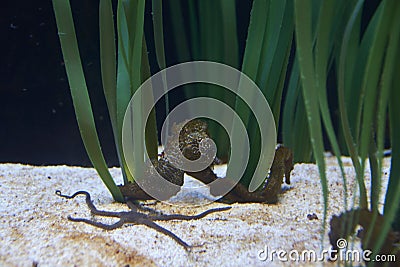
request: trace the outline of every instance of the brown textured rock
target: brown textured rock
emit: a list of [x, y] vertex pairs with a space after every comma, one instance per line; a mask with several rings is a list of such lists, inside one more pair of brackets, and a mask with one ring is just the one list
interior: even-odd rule
[[[157, 174], [161, 175], [164, 179], [174, 184], [181, 186], [183, 185], [184, 172], [173, 166], [166, 158], [167, 157], [162, 156], [158, 161], [153, 161], [152, 164], [148, 164], [147, 168], [145, 169], [145, 173], [146, 179], [143, 180], [147, 188], [151, 187], [151, 188], [160, 193], [157, 195], [162, 195], [163, 191], [163, 188], [159, 188], [157, 183], [152, 180]], [[121, 191], [124, 196], [134, 200], [149, 200], [154, 198], [149, 196], [136, 182], [125, 185], [121, 185], [120, 188]], [[173, 196], [173, 195], [165, 195], [164, 200], [168, 199]], [[175, 194], [179, 192], [179, 191], [174, 192]]]
[[[181, 153], [189, 160], [197, 160], [200, 156], [200, 142], [206, 138], [209, 138], [207, 131], [207, 124], [200, 120], [193, 120], [188, 122], [184, 122], [177, 125], [175, 124], [172, 129], [172, 136], [170, 136], [163, 152], [162, 152], [158, 161], [153, 160], [152, 164], [148, 164], [145, 172], [146, 180], [150, 181], [146, 186], [151, 186], [161, 194], [163, 194], [163, 188], [154, 188], [157, 184], [152, 182], [151, 179], [157, 172], [166, 180], [176, 185], [182, 186], [183, 182], [184, 172], [178, 168], [174, 167], [181, 165], [179, 157]], [[154, 199], [145, 192], [135, 183], [131, 183], [129, 184], [120, 186], [122, 194], [126, 197], [137, 200], [147, 200]], [[179, 192], [177, 191], [172, 195], [165, 195], [165, 199], [167, 199]], [[180, 127], [183, 130], [179, 131]]]
[[[148, 179], [148, 186], [157, 186], [157, 183], [152, 182], [151, 177], [154, 176], [156, 171], [165, 179], [177, 185], [182, 186], [184, 172], [174, 166], [180, 166], [179, 155], [182, 153], [188, 160], [196, 160], [200, 158], [202, 149], [208, 149], [203, 146], [202, 141], [209, 139], [206, 122], [199, 120], [194, 120], [177, 124], [172, 127], [172, 136], [169, 137], [167, 144], [158, 161], [153, 161], [154, 168], [150, 164], [145, 174]], [[271, 167], [269, 175], [264, 186], [254, 192], [249, 192], [245, 186], [241, 184], [236, 184], [230, 192], [222, 197], [221, 201], [229, 203], [240, 202], [251, 202], [274, 203], [278, 202], [278, 196], [281, 192], [281, 188], [284, 176], [286, 184], [290, 184], [290, 173], [293, 168], [293, 154], [290, 149], [279, 144], [276, 149], [274, 160]], [[199, 172], [186, 172], [191, 176], [207, 184], [219, 179], [212, 170], [213, 164], [217, 163], [218, 159], [206, 159], [213, 162], [210, 166]], [[139, 200], [148, 200], [153, 198], [146, 194], [137, 184], [133, 183], [125, 186], [121, 186], [121, 190], [124, 196]], [[217, 188], [210, 188], [212, 194], [215, 196], [221, 195], [220, 191], [227, 187], [232, 188], [231, 181], [227, 179], [223, 181], [227, 184]], [[169, 194], [164, 196], [166, 200], [174, 195]], [[163, 188], [158, 189], [156, 192], [162, 193]]]

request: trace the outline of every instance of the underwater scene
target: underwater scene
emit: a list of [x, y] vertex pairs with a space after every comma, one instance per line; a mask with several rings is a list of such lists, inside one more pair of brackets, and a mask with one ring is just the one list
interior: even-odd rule
[[8, 2], [2, 10], [3, 47], [0, 99], [0, 209], [2, 216], [0, 231], [0, 266], [400, 266], [400, 106], [397, 102], [400, 98], [400, 2], [389, 0], [164, 0], [99, 0], [95, 1], [54, 0]]

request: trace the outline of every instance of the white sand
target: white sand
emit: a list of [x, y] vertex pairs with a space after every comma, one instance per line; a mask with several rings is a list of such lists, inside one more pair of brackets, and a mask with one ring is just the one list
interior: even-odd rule
[[[0, 233], [0, 266], [31, 266], [35, 262], [40, 266], [124, 266], [128, 264], [132, 266], [270, 266], [293, 265], [295, 262], [265, 261], [258, 260], [257, 253], [267, 245], [269, 250], [312, 250], [329, 249], [328, 229], [321, 244], [320, 233], [323, 215], [323, 202], [317, 167], [311, 164], [297, 164], [292, 173], [292, 184], [286, 187], [277, 205], [258, 204], [233, 204], [231, 210], [212, 214], [200, 220], [194, 221], [177, 221], [159, 222], [160, 225], [170, 230], [191, 245], [203, 245], [188, 253], [172, 239], [147, 227], [139, 225], [127, 225], [113, 231], [107, 231], [84, 224], [68, 221], [67, 216], [92, 218], [82, 195], [70, 201], [59, 197], [54, 192], [61, 189], [64, 194], [71, 194], [81, 189], [90, 192], [96, 206], [106, 210], [127, 210], [126, 206], [114, 202], [94, 169], [62, 166], [36, 167], [16, 164], [0, 164], [0, 212], [1, 216]], [[330, 194], [329, 217], [344, 210], [343, 201], [343, 182], [334, 158], [327, 158], [327, 172]], [[185, 208], [160, 203], [151, 207], [167, 213], [196, 214], [210, 208], [227, 206], [219, 203], [193, 208]], [[355, 189], [354, 172], [349, 159], [345, 158], [345, 163], [351, 202]], [[390, 160], [386, 158], [383, 172], [389, 172]], [[193, 196], [186, 192], [177, 199], [186, 200]], [[322, 264], [320, 263], [301, 262], [295, 264], [306, 266]], [[306, 215], [316, 213], [318, 220], [308, 220]], [[110, 169], [114, 177], [120, 177], [119, 169]], [[387, 174], [385, 174], [382, 191], [386, 191]], [[366, 184], [369, 189], [369, 176], [367, 171], [366, 176]], [[101, 219], [102, 222], [110, 223], [112, 219]], [[324, 262], [329, 266], [334, 265]]]

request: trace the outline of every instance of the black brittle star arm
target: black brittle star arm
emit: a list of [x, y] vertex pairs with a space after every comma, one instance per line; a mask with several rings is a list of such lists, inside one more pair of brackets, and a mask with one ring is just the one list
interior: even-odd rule
[[174, 214], [164, 215], [148, 216], [153, 220], [161, 221], [174, 220], [197, 220], [203, 218], [208, 215], [212, 213], [229, 210], [232, 207], [224, 207], [220, 208], [215, 208], [207, 210], [206, 211], [196, 215], [188, 215]]
[[85, 195], [87, 204], [92, 214], [107, 217], [115, 217], [120, 219], [119, 221], [111, 225], [98, 222], [83, 218], [75, 218], [70, 216], [66, 217], [71, 221], [78, 222], [82, 222], [107, 230], [112, 230], [120, 227], [126, 223], [138, 224], [145, 225], [157, 231], [170, 237], [187, 250], [193, 247], [189, 245], [172, 232], [158, 225], [153, 221], [182, 220], [194, 220], [202, 218], [211, 213], [222, 211], [226, 211], [232, 207], [227, 207], [211, 209], [197, 215], [188, 215], [174, 214], [166, 215], [162, 214], [148, 215], [143, 213], [137, 212], [136, 206], [128, 201], [131, 211], [114, 212], [98, 210], [94, 205], [88, 192], [84, 191], [79, 191], [70, 196], [61, 194], [61, 191], [57, 190], [56, 194], [61, 197], [68, 199], [72, 199], [79, 195]]

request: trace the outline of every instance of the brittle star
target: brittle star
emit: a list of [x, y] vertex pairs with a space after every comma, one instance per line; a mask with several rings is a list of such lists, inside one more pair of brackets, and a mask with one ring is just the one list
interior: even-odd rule
[[59, 196], [68, 199], [72, 199], [79, 195], [86, 195], [86, 202], [92, 214], [107, 217], [114, 217], [119, 218], [119, 221], [113, 224], [106, 224], [83, 218], [75, 218], [68, 215], [68, 220], [76, 222], [82, 222], [107, 230], [112, 230], [118, 228], [127, 223], [132, 223], [138, 225], [145, 225], [153, 229], [170, 237], [187, 250], [193, 247], [189, 245], [172, 232], [158, 225], [154, 221], [183, 220], [196, 220], [204, 217], [211, 213], [228, 210], [232, 207], [226, 207], [210, 209], [197, 215], [189, 216], [191, 215], [172, 214], [168, 215], [160, 214], [156, 214], [150, 215], [138, 212], [138, 207], [132, 202], [128, 200], [127, 205], [132, 210], [128, 211], [115, 212], [99, 210], [95, 207], [88, 192], [84, 191], [79, 191], [70, 196], [68, 195], [63, 195], [59, 189], [55, 193]]

